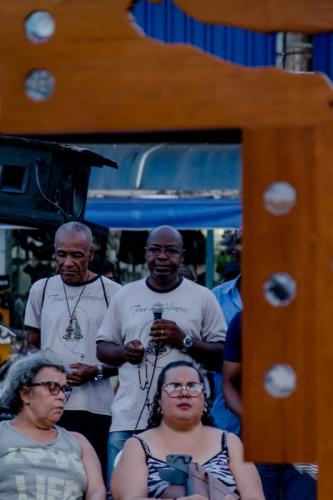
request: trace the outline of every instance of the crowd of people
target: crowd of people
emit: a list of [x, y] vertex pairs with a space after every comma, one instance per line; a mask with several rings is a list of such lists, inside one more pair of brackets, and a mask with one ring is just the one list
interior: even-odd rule
[[[12, 364], [6, 378], [1, 403], [7, 406], [13, 418], [0, 422], [0, 498], [56, 498], [96, 500], [112, 496], [113, 500], [143, 500], [147, 498], [187, 498], [193, 500], [241, 499], [276, 500], [292, 498], [288, 495], [281, 497], [281, 488], [272, 488], [266, 470], [244, 461], [241, 438], [241, 395], [229, 397], [233, 380], [240, 386], [240, 376], [235, 377], [228, 360], [224, 362], [225, 388], [222, 379], [223, 354], [228, 325], [242, 308], [240, 276], [211, 291], [197, 283], [184, 264], [185, 251], [181, 234], [171, 226], [161, 226], [150, 232], [144, 251], [149, 273], [146, 278], [121, 286], [113, 280], [93, 272], [88, 268], [94, 257], [93, 239], [90, 229], [80, 222], [69, 222], [59, 228], [55, 236], [56, 275], [36, 282], [31, 288], [25, 314], [28, 354]], [[294, 498], [315, 499], [315, 487], [303, 485], [303, 495]], [[234, 248], [236, 258], [240, 259], [242, 236], [241, 230], [236, 233]], [[306, 476], [290, 465], [299, 480]], [[196, 490], [199, 475], [204, 489]], [[113, 375], [119, 376], [116, 388], [112, 382]], [[208, 376], [208, 372], [215, 374], [214, 384]], [[210, 403], [214, 398], [213, 410], [210, 416]]]

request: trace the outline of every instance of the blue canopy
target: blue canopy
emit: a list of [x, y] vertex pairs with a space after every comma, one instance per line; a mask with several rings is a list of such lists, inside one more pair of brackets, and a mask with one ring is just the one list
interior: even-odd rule
[[187, 198], [159, 199], [135, 198], [88, 198], [85, 215], [86, 220], [112, 228], [125, 229], [150, 229], [164, 224], [171, 225], [180, 229], [207, 229], [240, 227], [242, 207], [239, 199]]
[[202, 191], [206, 190], [239, 191], [241, 183], [241, 146], [237, 144], [160, 144], [109, 144], [89, 145], [89, 149], [100, 155], [113, 159], [119, 166], [118, 170], [107, 168], [92, 168], [89, 185], [89, 190], [153, 190]]
[[112, 228], [125, 229], [151, 229], [163, 224], [171, 225], [180, 229], [210, 229], [230, 227], [239, 227], [241, 223], [241, 204], [239, 198], [241, 179], [241, 144], [191, 143], [128, 143], [126, 144], [101, 144], [89, 145], [89, 149], [114, 160], [119, 164], [119, 170], [104, 168], [92, 168], [89, 185], [90, 198], [88, 197], [85, 215], [86, 220]]

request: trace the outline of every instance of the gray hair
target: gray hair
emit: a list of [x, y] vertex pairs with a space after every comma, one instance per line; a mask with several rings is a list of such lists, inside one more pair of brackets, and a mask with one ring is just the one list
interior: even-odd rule
[[63, 373], [67, 371], [65, 366], [57, 357], [50, 353], [36, 352], [17, 358], [10, 367], [5, 378], [3, 390], [0, 401], [1, 405], [7, 407], [12, 414], [18, 414], [23, 405], [23, 404], [20, 394], [20, 390], [25, 386], [29, 386], [33, 381], [37, 373], [44, 367], [51, 367], [56, 369]]
[[57, 230], [55, 234], [55, 243], [59, 237], [63, 234], [83, 233], [85, 236], [88, 244], [92, 246], [93, 244], [93, 238], [91, 229], [86, 225], [80, 222], [76, 221], [71, 221], [69, 222], [61, 225]]

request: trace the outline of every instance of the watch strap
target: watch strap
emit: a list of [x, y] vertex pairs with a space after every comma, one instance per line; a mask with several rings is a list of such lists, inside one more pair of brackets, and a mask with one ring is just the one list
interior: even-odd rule
[[94, 381], [98, 381], [103, 379], [104, 377], [103, 366], [101, 365], [97, 365], [97, 373], [95, 377], [94, 376]]

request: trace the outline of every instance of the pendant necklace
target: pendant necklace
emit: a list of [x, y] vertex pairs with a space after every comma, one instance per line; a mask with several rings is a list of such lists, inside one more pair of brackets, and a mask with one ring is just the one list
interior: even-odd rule
[[[63, 286], [66, 303], [70, 320], [68, 325], [66, 329], [66, 333], [63, 335], [63, 339], [69, 341], [74, 341], [82, 339], [83, 337], [80, 326], [75, 313], [77, 307], [79, 303], [84, 291], [86, 287], [86, 283], [83, 287], [79, 295], [72, 312], [70, 310], [68, 299], [64, 282], [63, 281]], [[90, 275], [89, 271], [88, 280], [89, 282]]]

